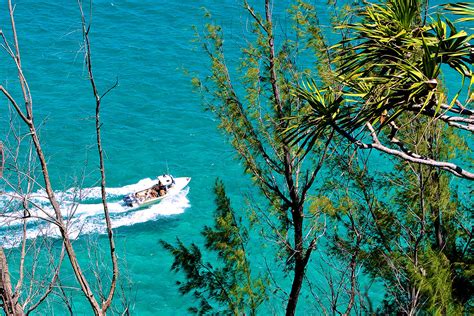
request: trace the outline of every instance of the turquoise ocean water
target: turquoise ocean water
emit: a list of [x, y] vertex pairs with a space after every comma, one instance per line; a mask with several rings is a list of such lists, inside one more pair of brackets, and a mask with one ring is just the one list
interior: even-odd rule
[[[194, 25], [200, 28], [208, 21], [204, 18], [204, 7], [211, 12], [215, 20], [226, 28], [226, 43], [229, 47], [228, 57], [233, 62], [237, 61], [237, 53], [231, 53], [231, 48], [237, 48], [246, 32], [247, 16], [238, 1], [153, 1], [129, 0], [125, 1], [93, 1], [91, 34], [93, 66], [99, 89], [103, 92], [118, 79], [119, 86], [104, 98], [102, 107], [103, 141], [106, 156], [107, 186], [112, 189], [111, 208], [116, 233], [118, 254], [124, 265], [122, 274], [132, 280], [131, 297], [135, 315], [167, 315], [186, 314], [186, 309], [191, 305], [189, 296], [184, 298], [177, 292], [175, 273], [170, 272], [171, 258], [157, 242], [162, 239], [172, 242], [178, 237], [185, 242], [201, 242], [200, 232], [205, 224], [211, 223], [214, 206], [212, 188], [217, 176], [223, 179], [230, 195], [238, 208], [251, 183], [244, 176], [231, 148], [216, 128], [217, 124], [210, 113], [204, 113], [200, 96], [193, 91], [190, 73], [207, 74], [208, 59], [195, 42]], [[100, 229], [101, 222], [97, 186], [99, 178], [93, 119], [95, 105], [83, 60], [79, 10], [76, 1], [17, 1], [15, 14], [24, 70], [32, 92], [36, 122], [42, 122], [41, 134], [54, 186], [57, 191], [72, 194], [70, 189], [79, 186], [93, 188], [87, 200], [79, 206], [78, 220], [83, 232], [93, 233]], [[168, 171], [174, 175], [192, 177], [189, 189], [171, 201], [142, 211], [128, 213], [117, 203], [121, 195], [136, 188], [128, 185], [146, 186], [157, 175]], [[20, 99], [14, 67], [4, 52], [0, 69], [0, 81]], [[8, 133], [8, 119], [7, 102], [1, 101], [1, 133], [3, 140]], [[6, 2], [2, 4], [0, 23], [8, 37], [10, 33]], [[79, 314], [88, 315], [91, 311], [81, 298], [74, 297], [74, 307]], [[86, 265], [88, 237], [82, 237], [75, 242]], [[2, 234], [4, 246], [8, 246], [16, 240], [17, 234], [9, 231]], [[99, 245], [107, 246], [106, 240], [102, 235], [97, 238]], [[278, 23], [286, 24], [283, 14]], [[32, 238], [38, 232], [33, 229]]]
[[[234, 156], [233, 150], [216, 128], [217, 124], [210, 113], [204, 112], [199, 95], [193, 92], [191, 77], [193, 73], [207, 74], [207, 57], [195, 42], [194, 25], [200, 28], [208, 21], [204, 18], [204, 7], [210, 11], [215, 21], [224, 26], [227, 58], [231, 63], [237, 62], [238, 54], [235, 50], [245, 41], [247, 17], [238, 0], [173, 1], [111, 0], [93, 2], [91, 35], [93, 66], [99, 89], [103, 92], [118, 79], [119, 85], [104, 98], [102, 107], [103, 141], [106, 155], [107, 183], [111, 197], [111, 207], [117, 240], [118, 253], [123, 265], [123, 275], [132, 279], [131, 297], [133, 301], [133, 313], [137, 315], [183, 315], [192, 302], [191, 298], [179, 295], [175, 284], [176, 275], [169, 271], [172, 259], [157, 242], [161, 239], [173, 242], [177, 236], [186, 243], [201, 242], [200, 232], [203, 226], [211, 223], [214, 207], [212, 189], [216, 177], [222, 178], [236, 209], [244, 211], [243, 196], [249, 192], [250, 184]], [[18, 0], [15, 12], [24, 70], [32, 92], [36, 122], [42, 122], [41, 135], [55, 189], [67, 198], [78, 185], [91, 189], [88, 198], [78, 209], [78, 221], [84, 232], [97, 236], [101, 224], [97, 185], [99, 177], [93, 118], [95, 104], [86, 75], [81, 48], [82, 39], [79, 10], [75, 1], [41, 1]], [[193, 177], [189, 188], [172, 200], [138, 212], [127, 212], [118, 203], [121, 195], [152, 182], [150, 178], [168, 171], [176, 176]], [[19, 99], [15, 70], [3, 52], [0, 73], [1, 83], [12, 90]], [[287, 28], [286, 1], [277, 2], [283, 8], [275, 11], [275, 20], [282, 33]], [[8, 132], [8, 115], [6, 100], [0, 102], [1, 138], [5, 138]], [[0, 26], [9, 35], [6, 4], [1, 2]], [[86, 264], [88, 238], [82, 237], [75, 242]], [[89, 315], [88, 306], [79, 298], [74, 300], [74, 307], [80, 315]], [[10, 231], [1, 235], [5, 245], [15, 241], [15, 234]], [[276, 303], [266, 311], [277, 314], [281, 307]], [[100, 245], [106, 246], [106, 240], [100, 233], [96, 239]], [[313, 306], [301, 304], [300, 311], [311, 310]], [[323, 13], [325, 4], [315, 0]]]

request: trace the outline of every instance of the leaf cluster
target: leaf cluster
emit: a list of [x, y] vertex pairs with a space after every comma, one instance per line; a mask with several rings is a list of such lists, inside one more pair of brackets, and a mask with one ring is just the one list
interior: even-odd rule
[[234, 315], [241, 315], [246, 314], [255, 315], [258, 308], [267, 298], [266, 291], [266, 277], [254, 277], [251, 272], [248, 256], [245, 246], [248, 239], [248, 234], [240, 220], [236, 218], [229, 199], [226, 195], [222, 181], [216, 181], [214, 189], [216, 197], [216, 210], [214, 216], [214, 227], [206, 226], [202, 233], [205, 239], [205, 246], [206, 252], [215, 253], [218, 261], [214, 263], [205, 260], [200, 247], [193, 243], [189, 247], [185, 245], [178, 238], [176, 246], [161, 240], [162, 246], [173, 255], [174, 261], [171, 269], [176, 272], [181, 271], [185, 273], [185, 280], [178, 283], [180, 292], [184, 294], [191, 293], [199, 302], [199, 306], [190, 308], [191, 312], [201, 315], [215, 314]]
[[[359, 160], [342, 155], [333, 160], [336, 169], [341, 171], [342, 177], [328, 182], [326, 191], [322, 192], [323, 196], [331, 191], [331, 202], [327, 214], [331, 217], [334, 229], [328, 237], [332, 242], [331, 252], [343, 261], [348, 259], [348, 254], [357, 253], [357, 260], [371, 278], [380, 280], [385, 284], [386, 292], [384, 301], [379, 308], [379, 313], [390, 314], [402, 311], [407, 312], [412, 308], [418, 312], [429, 314], [457, 314], [471, 312], [474, 293], [474, 284], [471, 279], [474, 260], [472, 249], [472, 234], [468, 228], [472, 218], [472, 210], [463, 206], [462, 199], [458, 196], [447, 175], [432, 167], [402, 163], [398, 163], [392, 172], [368, 173], [364, 160]], [[430, 152], [434, 157], [442, 159], [451, 154], [459, 136], [436, 125], [426, 128], [424, 121], [410, 121], [411, 134], [415, 137], [414, 141], [422, 152]], [[334, 187], [342, 187], [346, 189], [334, 192]], [[458, 147], [457, 151], [462, 151], [462, 147]], [[361, 242], [357, 243], [357, 236]]]
[[[334, 128], [334, 123], [326, 113], [329, 108], [333, 115], [339, 115], [338, 128], [349, 133], [362, 127], [367, 123], [374, 124], [379, 123], [381, 129], [404, 113], [409, 114], [414, 118], [421, 114], [433, 117], [440, 112], [440, 106], [448, 101], [441, 83], [441, 71], [444, 65], [458, 72], [463, 80], [461, 86], [450, 102], [451, 107], [457, 100], [461, 91], [469, 91], [474, 81], [472, 66], [473, 60], [472, 35], [457, 26], [467, 18], [452, 21], [443, 15], [439, 15], [427, 23], [423, 17], [419, 0], [390, 0], [383, 4], [368, 4], [358, 13], [358, 22], [339, 25], [337, 29], [346, 31], [351, 36], [340, 41], [330, 49], [332, 68], [337, 72], [332, 83], [326, 83], [327, 87], [319, 88], [310, 83], [296, 90], [296, 95], [307, 101], [312, 111], [295, 124], [294, 129], [299, 129], [299, 133], [292, 133], [289, 138], [296, 142], [303, 138], [310, 139], [323, 130]], [[473, 8], [466, 4], [445, 6], [455, 13], [469, 15]], [[321, 98], [339, 100], [330, 107], [320, 101]], [[468, 86], [463, 85], [465, 78], [469, 81]], [[309, 146], [312, 142], [308, 140], [304, 143]], [[334, 94], [329, 98], [324, 94]], [[314, 128], [314, 124], [321, 125]]]

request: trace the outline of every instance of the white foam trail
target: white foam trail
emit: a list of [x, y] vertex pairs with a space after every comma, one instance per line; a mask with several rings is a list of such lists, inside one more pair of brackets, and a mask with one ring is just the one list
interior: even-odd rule
[[[156, 184], [156, 179], [154, 180], [150, 178], [146, 178], [141, 180], [135, 184], [127, 185], [122, 187], [110, 188], [106, 188], [107, 195], [112, 196], [122, 196], [127, 194], [133, 192], [139, 191], [150, 187]], [[101, 187], [93, 187], [91, 188], [84, 188], [80, 190], [81, 196], [84, 199], [97, 199], [101, 198]], [[78, 193], [79, 191], [77, 188], [72, 188], [68, 190], [67, 189], [66, 194], [73, 195]]]
[[[56, 198], [60, 201], [70, 202], [75, 201], [99, 199], [101, 198], [101, 187], [83, 188], [77, 188], [73, 187], [65, 191], [55, 191]], [[106, 193], [109, 198], [120, 197], [129, 193], [139, 191], [150, 187], [156, 183], [156, 180], [149, 178], [145, 178], [134, 184], [113, 188], [106, 188]], [[40, 204], [47, 204], [49, 201], [45, 190], [39, 190], [31, 194], [27, 197], [33, 202]], [[21, 200], [22, 196], [14, 192], [8, 192], [0, 195], [0, 207], [2, 205], [11, 199], [16, 199]]]
[[[159, 204], [155, 204], [145, 208], [132, 209], [121, 202], [117, 202], [117, 198], [129, 193], [150, 187], [157, 181], [147, 178], [139, 181], [138, 183], [117, 188], [107, 188], [108, 199], [113, 201], [107, 203], [113, 228], [128, 226], [155, 220], [163, 216], [169, 216], [183, 213], [190, 205], [187, 195], [189, 191], [189, 187], [172, 196], [163, 199]], [[72, 188], [64, 192], [59, 192], [58, 196], [62, 199], [61, 206], [63, 210], [67, 210], [65, 218], [71, 220], [69, 231], [71, 238], [76, 238], [82, 234], [98, 233], [102, 234], [106, 232], [102, 203], [83, 203], [95, 199], [100, 199], [101, 194], [100, 187], [81, 189], [82, 203], [75, 203], [78, 189]], [[0, 218], [0, 242], [5, 247], [16, 247], [21, 241], [21, 228], [22, 222], [20, 213], [11, 212], [9, 217]], [[33, 239], [41, 236], [60, 237], [59, 231], [56, 226], [39, 219], [28, 218], [27, 239]], [[53, 211], [48, 205], [44, 192], [38, 191], [31, 195], [31, 200], [42, 207], [47, 212], [52, 215]], [[5, 205], [13, 198], [14, 194], [0, 195], [0, 206]], [[33, 216], [44, 216], [44, 212], [37, 210], [31, 211]]]

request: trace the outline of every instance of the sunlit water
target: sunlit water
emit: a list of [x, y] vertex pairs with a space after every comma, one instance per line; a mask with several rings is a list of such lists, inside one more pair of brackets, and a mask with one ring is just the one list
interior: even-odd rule
[[[159, 240], [203, 243], [200, 233], [204, 225], [211, 225], [214, 208], [213, 185], [217, 177], [223, 180], [237, 212], [243, 215], [245, 210], [244, 196], [249, 193], [250, 182], [235, 159], [235, 153], [218, 131], [216, 122], [210, 113], [203, 111], [202, 100], [193, 90], [190, 78], [196, 74], [208, 74], [209, 63], [206, 55], [194, 41], [196, 37], [193, 24], [200, 30], [206, 22], [203, 7], [208, 8], [214, 19], [224, 27], [226, 55], [232, 69], [237, 67], [240, 46], [248, 39], [248, 18], [239, 0], [173, 1], [94, 1], [91, 34], [93, 68], [100, 92], [104, 92], [118, 80], [118, 85], [102, 101], [103, 145], [105, 149], [109, 206], [116, 235], [117, 251], [123, 265], [124, 274], [132, 280], [133, 287], [134, 315], [183, 315], [193, 299], [179, 295], [175, 284], [177, 276], [169, 271], [173, 258], [159, 245]], [[41, 135], [54, 187], [60, 199], [67, 219], [73, 214], [70, 232], [79, 248], [87, 242], [80, 236], [99, 234], [99, 243], [107, 248], [100, 198], [98, 160], [96, 153], [93, 115], [95, 104], [84, 67], [81, 46], [80, 15], [75, 1], [40, 1], [18, 0], [15, 12], [24, 69], [32, 92], [37, 123], [42, 123]], [[121, 197], [125, 194], [151, 185], [156, 175], [168, 172], [178, 177], [193, 177], [188, 188], [158, 204], [132, 211], [121, 203]], [[10, 217], [4, 218], [0, 230], [0, 239], [4, 247], [15, 247], [19, 240], [20, 214], [12, 213]], [[17, 98], [21, 98], [13, 65], [4, 52], [0, 69], [0, 80]], [[289, 1], [275, 1], [275, 23], [280, 34], [291, 32], [285, 12]], [[55, 238], [59, 234], [55, 228], [42, 222], [31, 220], [28, 231], [29, 239], [47, 234]], [[6, 101], [1, 101], [0, 136], [5, 139], [9, 129]], [[248, 248], [258, 254], [259, 261], [254, 268], [256, 272], [267, 272], [261, 254], [267, 254], [260, 242]], [[51, 213], [42, 190], [37, 187], [31, 197], [35, 202], [45, 207], [44, 212]], [[309, 295], [304, 295], [299, 308], [301, 312], [314, 310], [316, 303]], [[10, 35], [5, 3], [1, 3], [0, 24], [5, 33]], [[273, 296], [273, 302], [263, 313], [282, 313], [280, 301]], [[79, 300], [74, 306], [80, 315], [90, 315], [89, 305]], [[0, 198], [0, 205], [4, 205], [15, 194], [2, 187], [8, 194]], [[271, 265], [274, 259], [270, 255], [267, 262], [277, 277], [281, 267]], [[322, 20], [327, 19], [325, 5], [315, 1], [319, 5]], [[311, 269], [314, 273], [318, 268], [315, 264]], [[261, 0], [257, 8], [262, 11]], [[83, 183], [80, 190], [77, 183]]]

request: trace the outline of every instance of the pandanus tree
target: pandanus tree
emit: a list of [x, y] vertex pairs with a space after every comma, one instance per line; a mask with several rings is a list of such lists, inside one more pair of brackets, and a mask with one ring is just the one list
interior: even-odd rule
[[[472, 9], [466, 4], [452, 5], [445, 8], [465, 17], [454, 22], [440, 17], [429, 21], [418, 0], [393, 0], [383, 4], [366, 4], [351, 22], [338, 27], [344, 38], [337, 45], [329, 46], [314, 14], [315, 8], [299, 0], [295, 6], [298, 35], [317, 51], [319, 80], [310, 81], [295, 90], [293, 85], [304, 77], [295, 63], [300, 47], [290, 41], [278, 42], [272, 20], [271, 1], [266, 1], [263, 17], [244, 1], [245, 6], [253, 20], [252, 39], [243, 51], [239, 78], [230, 70], [226, 61], [221, 27], [208, 24], [202, 43], [211, 60], [211, 73], [206, 81], [194, 80], [204, 93], [207, 107], [218, 119], [221, 128], [230, 140], [243, 166], [267, 201], [265, 211], [258, 214], [266, 226], [260, 233], [280, 247], [274, 258], [284, 258], [291, 273], [291, 288], [285, 296], [287, 315], [294, 315], [308, 273], [314, 266], [310, 260], [318, 242], [318, 215], [327, 214], [334, 230], [324, 234], [324, 243], [330, 247], [329, 254], [337, 254], [339, 261], [328, 277], [333, 297], [332, 302], [321, 308], [322, 312], [345, 315], [372, 312], [364, 304], [358, 280], [359, 267], [363, 266], [368, 276], [384, 280], [389, 298], [380, 310], [387, 313], [400, 312], [412, 315], [420, 311], [444, 314], [461, 310], [467, 299], [451, 291], [470, 278], [459, 266], [472, 259], [464, 254], [469, 252], [472, 235], [462, 222], [453, 230], [450, 226], [462, 211], [450, 193], [446, 170], [461, 178], [474, 179], [474, 174], [449, 161], [453, 147], [448, 141], [453, 129], [468, 134], [474, 130], [470, 93], [472, 82], [472, 53], [471, 38], [459, 23], [469, 20]], [[203, 314], [227, 310], [229, 314], [258, 313], [262, 301], [254, 298], [270, 293], [250, 280], [250, 259], [245, 252], [235, 257], [235, 249], [243, 249], [247, 239], [239, 236], [241, 221], [236, 221], [231, 210], [219, 207], [216, 216], [216, 227], [205, 229], [206, 249], [217, 253], [224, 263], [222, 267], [210, 266], [196, 244], [187, 247], [179, 240], [176, 247], [164, 242], [164, 246], [176, 257], [172, 269], [183, 271], [187, 280], [179, 285], [183, 293], [194, 293], [201, 305], [192, 311]], [[342, 139], [361, 149], [373, 148], [413, 163], [397, 165], [399, 172], [391, 176], [391, 183], [402, 183], [395, 189], [371, 177], [352, 155], [348, 159]], [[460, 74], [460, 91], [449, 97], [441, 81], [444, 65]], [[341, 172], [330, 179], [318, 175], [324, 166]], [[346, 278], [337, 287], [331, 278], [340, 270]], [[395, 202], [379, 197], [382, 187], [387, 196], [396, 192]], [[309, 208], [308, 195], [320, 193]], [[240, 296], [242, 290], [250, 289], [259, 286], [247, 296]], [[216, 191], [219, 200], [226, 200], [222, 188]], [[326, 182], [327, 191], [315, 185]], [[235, 273], [239, 261], [244, 269]], [[263, 206], [253, 201], [256, 209]], [[450, 283], [456, 277], [458, 284]], [[325, 85], [318, 88], [317, 81]]]
[[[361, 149], [375, 149], [389, 155], [398, 157], [410, 162], [433, 166], [447, 171], [459, 177], [474, 180], [474, 172], [451, 161], [440, 160], [417, 153], [407, 139], [399, 139], [399, 129], [407, 128], [407, 124], [402, 124], [400, 118], [414, 120], [424, 117], [427, 124], [443, 123], [450, 128], [463, 131], [470, 136], [474, 131], [474, 111], [472, 107], [473, 97], [471, 89], [474, 82], [472, 64], [474, 59], [473, 36], [462, 22], [473, 21], [474, 7], [465, 3], [446, 5], [443, 10], [463, 16], [453, 22], [444, 16], [428, 17], [427, 11], [423, 12], [420, 0], [390, 0], [383, 4], [369, 4], [360, 11], [354, 23], [339, 25], [338, 29], [344, 32], [345, 38], [330, 48], [332, 75], [328, 86], [319, 86], [312, 80], [297, 88], [295, 94], [306, 101], [309, 106], [307, 114], [298, 117], [299, 122], [286, 129], [287, 138], [295, 142], [301, 142], [309, 148], [313, 140], [333, 130]], [[457, 73], [459, 80], [455, 85], [453, 93], [448, 93], [443, 80], [443, 71]]]
[[[323, 84], [310, 81], [297, 88], [295, 94], [307, 101], [307, 113], [298, 117], [298, 122], [286, 130], [287, 139], [311, 148], [312, 140], [332, 131], [359, 149], [375, 149], [394, 158], [402, 158], [389, 171], [383, 170], [383, 177], [368, 171], [368, 156], [341, 155], [335, 160], [342, 175], [328, 182], [331, 199], [328, 213], [334, 220], [335, 233], [327, 236], [334, 244], [334, 254], [352, 253], [354, 262], [361, 263], [368, 275], [385, 283], [386, 295], [379, 311], [385, 314], [400, 313], [412, 316], [419, 313], [436, 314], [451, 314], [472, 313], [472, 218], [469, 199], [462, 199], [451, 182], [452, 175], [465, 179], [474, 180], [468, 157], [455, 158], [467, 152], [462, 140], [474, 132], [474, 119], [472, 86], [474, 82], [472, 68], [474, 52], [467, 22], [474, 21], [474, 6], [465, 3], [446, 5], [442, 9], [462, 17], [454, 21], [442, 16], [433, 16], [424, 11], [420, 0], [390, 0], [383, 4], [369, 4], [361, 9], [353, 23], [338, 26], [345, 38], [330, 48], [331, 74]], [[456, 74], [456, 80], [447, 85], [442, 79], [447, 75]], [[334, 193], [333, 187], [345, 188]]]

